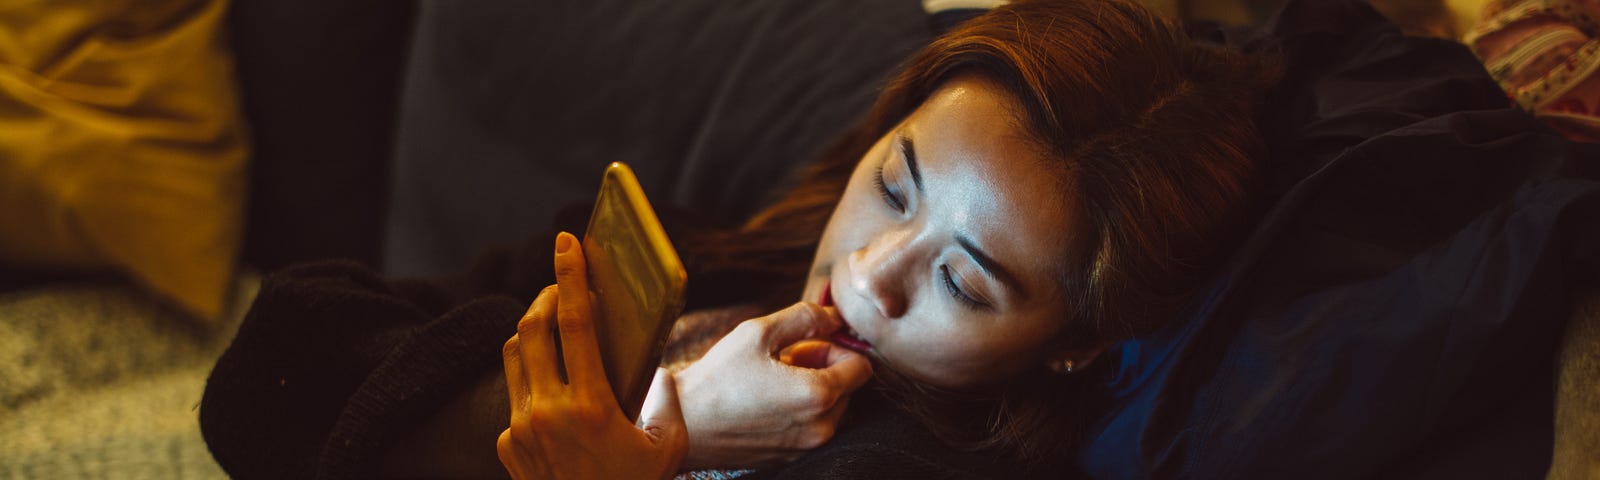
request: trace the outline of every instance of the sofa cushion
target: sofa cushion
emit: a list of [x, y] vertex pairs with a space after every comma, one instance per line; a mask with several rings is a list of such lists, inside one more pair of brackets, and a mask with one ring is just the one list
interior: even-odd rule
[[0, 195], [0, 266], [50, 271], [111, 271], [127, 276], [203, 320], [215, 321], [221, 313], [240, 243], [247, 151], [245, 126], [239, 114], [231, 58], [221, 34], [226, 0], [194, 0], [73, 2], [28, 0], [0, 6]]
[[592, 202], [604, 166], [615, 160], [630, 163], [656, 207], [682, 206], [729, 223], [755, 212], [795, 166], [812, 159], [858, 120], [889, 71], [931, 36], [930, 21], [917, 0], [782, 0], [754, 2], [719, 0], [632, 1], [616, 0], [549, 4], [506, 0], [422, 1], [405, 79], [385, 245], [385, 266], [391, 274], [435, 274], [459, 269], [484, 245], [517, 240], [547, 227], [554, 212], [566, 204]]

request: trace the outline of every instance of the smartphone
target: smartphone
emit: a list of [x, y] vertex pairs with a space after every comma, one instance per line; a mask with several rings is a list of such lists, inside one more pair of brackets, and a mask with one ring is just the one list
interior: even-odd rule
[[587, 265], [589, 285], [597, 298], [595, 329], [606, 375], [618, 402], [630, 421], [636, 420], [662, 355], [666, 339], [683, 307], [687, 278], [686, 271], [631, 169], [622, 162], [610, 163], [605, 171], [598, 196], [581, 242]]

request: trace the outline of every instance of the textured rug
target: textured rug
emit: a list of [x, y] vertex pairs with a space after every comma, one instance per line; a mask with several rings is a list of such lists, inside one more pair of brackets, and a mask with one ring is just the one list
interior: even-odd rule
[[1578, 290], [1574, 298], [1575, 310], [1566, 330], [1558, 360], [1558, 391], [1556, 405], [1554, 459], [1547, 480], [1589, 480], [1600, 479], [1600, 287], [1592, 286]]
[[260, 280], [255, 274], [243, 274], [234, 281], [233, 313], [222, 326], [204, 328], [131, 286], [109, 282], [58, 284], [0, 294], [0, 478], [176, 478], [227, 478], [212, 459], [198, 431], [197, 409], [207, 374], [234, 331]]

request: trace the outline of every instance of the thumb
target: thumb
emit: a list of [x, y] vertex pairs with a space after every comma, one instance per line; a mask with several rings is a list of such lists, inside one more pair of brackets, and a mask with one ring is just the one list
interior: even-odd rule
[[800, 302], [758, 320], [764, 325], [761, 342], [770, 354], [803, 339], [819, 337], [838, 329], [841, 323], [836, 309], [807, 302]]
[[654, 379], [646, 397], [638, 422], [638, 426], [654, 444], [670, 453], [680, 462], [686, 450], [687, 434], [684, 419], [673, 375], [666, 369], [658, 368]]

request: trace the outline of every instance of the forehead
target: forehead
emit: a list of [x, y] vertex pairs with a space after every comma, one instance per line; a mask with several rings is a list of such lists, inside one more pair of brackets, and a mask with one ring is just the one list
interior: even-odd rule
[[913, 142], [920, 168], [927, 183], [929, 221], [970, 237], [1006, 268], [1016, 273], [1032, 292], [1048, 291], [1055, 282], [1054, 273], [1069, 240], [1069, 207], [1059, 160], [1051, 159], [1020, 127], [1024, 115], [1014, 101], [999, 85], [976, 77], [959, 77], [947, 82], [907, 118], [902, 130]]

